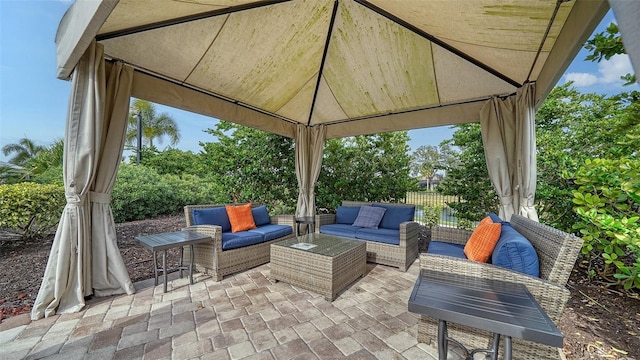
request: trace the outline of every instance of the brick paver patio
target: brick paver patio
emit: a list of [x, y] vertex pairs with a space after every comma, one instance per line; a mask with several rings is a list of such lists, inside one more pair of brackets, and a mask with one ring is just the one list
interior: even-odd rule
[[327, 302], [321, 295], [269, 279], [269, 264], [227, 277], [218, 284], [205, 275], [195, 273], [196, 283], [189, 286], [187, 278], [170, 280], [168, 293], [162, 293], [162, 285], [153, 287], [153, 279], [136, 284], [137, 294], [90, 299], [87, 308], [80, 313], [58, 315], [32, 322], [26, 314], [7, 319], [0, 326], [0, 359], [130, 359], [389, 359], [437, 359], [437, 350], [416, 340], [418, 316], [407, 311], [407, 302], [417, 276], [419, 265], [417, 260], [406, 273], [381, 265], [367, 264], [367, 275], [355, 282], [332, 302]]

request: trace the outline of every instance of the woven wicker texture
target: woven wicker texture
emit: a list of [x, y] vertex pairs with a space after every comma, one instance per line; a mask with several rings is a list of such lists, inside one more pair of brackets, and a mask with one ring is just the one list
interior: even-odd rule
[[[273, 279], [285, 282], [323, 295], [327, 301], [333, 301], [339, 292], [357, 279], [364, 276], [366, 272], [366, 247], [364, 242], [345, 239], [345, 245], [341, 252], [332, 256], [324, 254], [320, 254], [284, 246], [280, 242], [271, 246], [271, 253], [270, 274]], [[299, 236], [300, 241], [305, 242], [306, 236], [317, 236], [318, 234]], [[323, 235], [323, 236], [338, 239], [342, 238]]]
[[[188, 205], [184, 207], [185, 216], [187, 227], [184, 229], [194, 231], [208, 235], [214, 240], [211, 243], [194, 245], [194, 255], [195, 269], [200, 272], [206, 273], [211, 275], [218, 281], [222, 280], [223, 276], [250, 269], [270, 261], [270, 245], [278, 241], [292, 237], [293, 234], [262, 243], [230, 250], [222, 251], [222, 227], [213, 225], [193, 225], [192, 210], [197, 208], [200, 209], [218, 207], [224, 207], [224, 204], [220, 205], [213, 204], [209, 205]], [[295, 224], [294, 215], [277, 215], [271, 217], [271, 224], [289, 225], [293, 228]], [[183, 258], [185, 264], [189, 263], [190, 255], [190, 251], [185, 247]], [[258, 207], [260, 204], [253, 204], [253, 207]]]
[[[420, 268], [462, 274], [470, 276], [524, 284], [548, 315], [554, 322], [558, 321], [571, 293], [564, 287], [578, 256], [582, 243], [582, 239], [518, 215], [512, 215], [511, 225], [531, 242], [539, 256], [541, 278], [537, 278], [507, 269], [484, 263], [480, 263], [452, 257], [429, 254], [420, 254]], [[560, 359], [558, 349], [553, 347], [513, 338], [513, 359]], [[491, 334], [458, 324], [449, 324], [448, 329], [449, 336], [461, 342], [469, 348], [490, 348]], [[472, 232], [450, 228], [436, 227], [432, 228], [432, 240], [464, 244]], [[418, 341], [437, 346], [437, 320], [422, 315], [418, 328]]]
[[[371, 241], [366, 241], [367, 261], [374, 263], [397, 267], [402, 271], [405, 272], [418, 256], [419, 249], [418, 246], [418, 238], [420, 226], [417, 222], [409, 221], [411, 222], [404, 222], [400, 224], [400, 241], [399, 245], [388, 244]], [[320, 214], [316, 216], [315, 232], [319, 232], [321, 226], [335, 223], [335, 214]], [[370, 202], [343, 201], [342, 206], [367, 206], [373, 204]], [[406, 206], [410, 204], [385, 204], [388, 205]]]

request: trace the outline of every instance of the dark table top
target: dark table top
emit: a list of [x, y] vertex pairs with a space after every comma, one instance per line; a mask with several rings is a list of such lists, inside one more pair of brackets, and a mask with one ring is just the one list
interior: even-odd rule
[[190, 231], [179, 231], [175, 232], [163, 233], [139, 236], [135, 237], [143, 246], [153, 251], [165, 250], [179, 246], [184, 246], [197, 243], [204, 242], [211, 239], [209, 236]]
[[537, 342], [556, 347], [562, 347], [563, 335], [529, 292], [524, 285], [472, 277], [423, 269], [419, 275], [408, 303], [408, 307], [410, 311], [450, 322], [458, 323], [504, 335]]

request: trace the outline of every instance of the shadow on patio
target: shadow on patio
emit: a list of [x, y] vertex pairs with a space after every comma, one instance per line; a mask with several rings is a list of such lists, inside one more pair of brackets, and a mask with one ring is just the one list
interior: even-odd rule
[[78, 313], [58, 315], [32, 322], [26, 313], [0, 328], [0, 357], [4, 359], [24, 358], [105, 359], [158, 359], [162, 358], [187, 359], [437, 359], [437, 350], [416, 340], [418, 316], [407, 311], [407, 303], [419, 270], [418, 259], [406, 273], [381, 265], [367, 264], [367, 274], [338, 295], [335, 301], [327, 302], [321, 295], [280, 282], [269, 280], [269, 264], [230, 276], [217, 283], [204, 274], [194, 274], [196, 284], [189, 286], [187, 277], [180, 280], [175, 272], [167, 293], [162, 293], [162, 284], [153, 287], [153, 278], [136, 284], [137, 294], [90, 299], [86, 309]]

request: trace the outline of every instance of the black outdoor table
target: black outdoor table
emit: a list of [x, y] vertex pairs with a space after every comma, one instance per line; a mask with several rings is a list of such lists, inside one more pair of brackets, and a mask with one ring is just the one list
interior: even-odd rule
[[[446, 360], [449, 340], [464, 350], [467, 359], [472, 359], [475, 352], [485, 352], [492, 355], [492, 359], [497, 359], [500, 335], [504, 335], [504, 360], [510, 360], [512, 355], [511, 338], [514, 337], [562, 348], [563, 342], [562, 334], [524, 285], [422, 269], [419, 275], [408, 303], [409, 311], [429, 316], [438, 319], [438, 341], [439, 359]], [[457, 341], [448, 337], [447, 330], [447, 321], [493, 332], [492, 349], [478, 349], [470, 351]]]
[[[164, 233], [140, 236], [135, 237], [143, 246], [153, 251], [153, 261], [155, 281], [155, 286], [158, 286], [158, 271], [162, 271], [164, 278], [164, 286], [163, 291], [167, 293], [167, 274], [168, 270], [166, 264], [166, 251], [171, 248], [180, 247], [180, 263], [178, 267], [180, 274], [180, 278], [182, 278], [182, 270], [188, 269], [183, 264], [183, 254], [184, 246], [190, 246], [189, 278], [191, 285], [193, 282], [194, 244], [211, 241], [210, 237], [196, 232], [188, 231], [180, 231], [176, 232]], [[162, 268], [158, 269], [156, 255], [157, 251], [163, 251], [162, 262]]]

